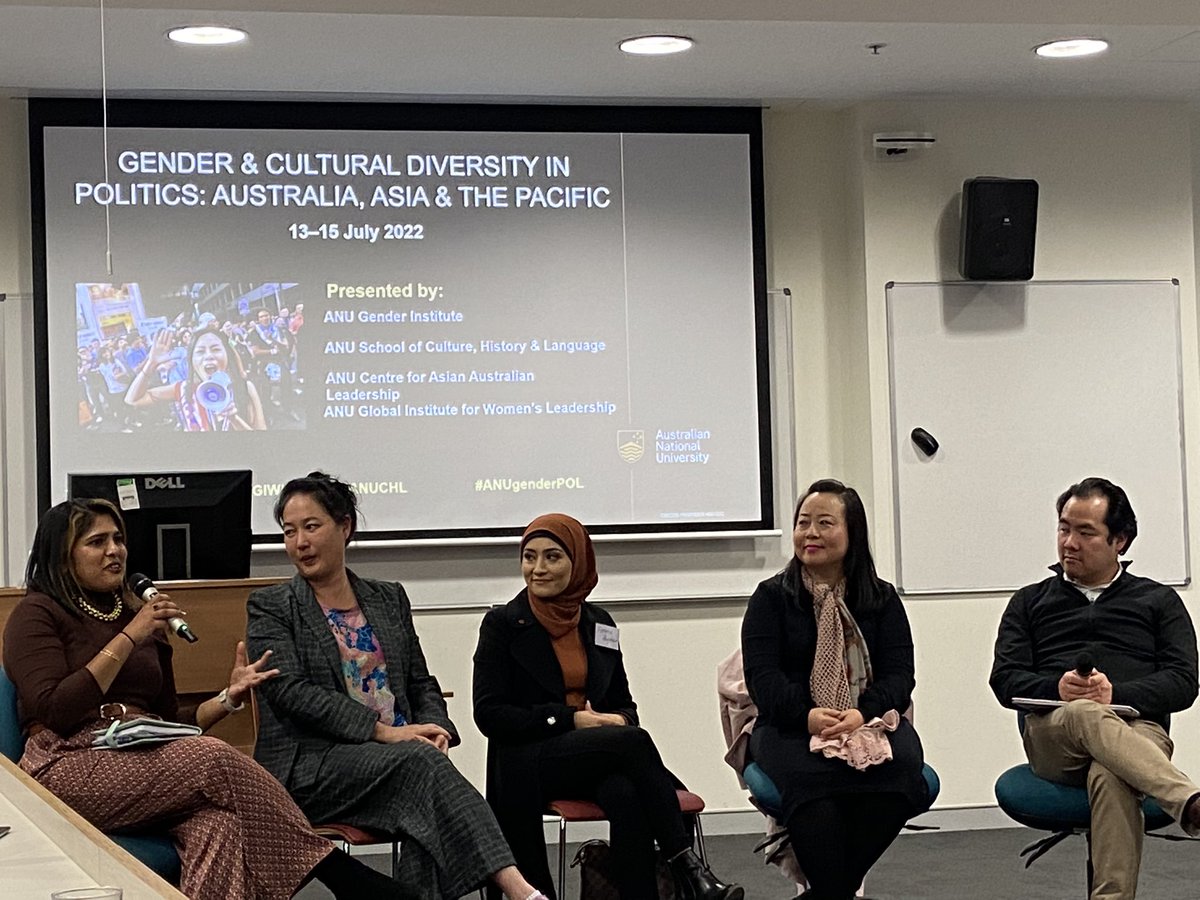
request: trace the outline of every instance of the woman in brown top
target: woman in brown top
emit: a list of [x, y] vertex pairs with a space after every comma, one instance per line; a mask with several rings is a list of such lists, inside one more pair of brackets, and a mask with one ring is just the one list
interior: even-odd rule
[[520, 868], [548, 897], [555, 897], [546, 857], [541, 815], [553, 799], [582, 799], [596, 802], [609, 818], [614, 874], [621, 900], [656, 900], [655, 842], [670, 862], [680, 900], [742, 900], [743, 888], [721, 883], [693, 853], [676, 796], [676, 784], [648, 733], [641, 728], [630, 691], [614, 622], [607, 612], [584, 601], [598, 582], [592, 542], [583, 525], [567, 515], [547, 514], [532, 521], [521, 540], [521, 564], [526, 587], [508, 605], [491, 610], [484, 618], [474, 659], [474, 718], [488, 740], [488, 798]]
[[279, 783], [254, 762], [219, 739], [199, 736], [122, 751], [92, 749], [93, 734], [113, 721], [150, 714], [173, 721], [192, 720], [204, 729], [240, 708], [254, 686], [276, 674], [267, 668], [267, 654], [249, 664], [239, 642], [228, 688], [187, 714], [180, 710], [175, 693], [167, 620], [185, 614], [164, 594], [143, 606], [126, 587], [124, 528], [118, 509], [105, 500], [72, 500], [53, 506], [40, 520], [26, 572], [27, 595], [17, 604], [5, 628], [3, 658], [5, 670], [16, 686], [22, 727], [28, 738], [20, 767], [101, 829], [111, 831], [154, 825], [170, 831], [181, 857], [181, 891], [196, 900], [288, 898], [313, 877], [325, 883], [338, 898], [363, 896], [408, 897], [399, 885], [334, 848], [315, 833]]

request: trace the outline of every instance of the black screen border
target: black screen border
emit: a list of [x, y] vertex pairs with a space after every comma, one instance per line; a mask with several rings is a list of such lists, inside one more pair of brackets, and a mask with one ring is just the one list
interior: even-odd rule
[[[775, 528], [770, 388], [770, 357], [767, 300], [762, 111], [759, 107], [587, 106], [550, 105], [158, 100], [112, 100], [107, 107], [108, 127], [124, 127], [292, 130], [449, 131], [739, 134], [747, 136], [749, 145], [759, 459], [760, 520], [681, 523], [640, 523], [588, 526], [593, 534], [670, 536], [684, 534], [771, 530]], [[44, 129], [51, 127], [102, 127], [105, 110], [98, 99], [29, 99], [30, 194], [33, 256], [36, 418], [37, 506], [39, 517], [51, 502], [47, 253], [45, 211]], [[523, 527], [512, 527], [358, 532], [356, 542], [519, 536]], [[281, 533], [253, 534], [254, 543], [282, 543]]]
[[[150, 549], [158, 550], [158, 541], [155, 531], [164, 519], [184, 519], [203, 538], [203, 525], [212, 525], [207, 519], [221, 519], [222, 527], [213, 530], [206, 552], [199, 554], [202, 563], [209, 563], [216, 557], [221, 563], [209, 571], [204, 564], [196, 566], [206, 570], [201, 580], [225, 580], [248, 578], [252, 569], [252, 541], [246, 542], [252, 531], [251, 522], [253, 503], [253, 472], [247, 469], [198, 471], [95, 473], [68, 473], [68, 498], [99, 497], [117, 506], [125, 523], [125, 539], [130, 558], [142, 571], [152, 573], [151, 577], [160, 582], [180, 579], [165, 575], [150, 563]], [[127, 478], [140, 482], [148, 477], [167, 477], [189, 481], [180, 494], [169, 488], [171, 505], [150, 502], [133, 509], [122, 508], [117, 480]], [[220, 492], [213, 502], [203, 502], [195, 494], [200, 494], [208, 501], [214, 492]], [[145, 486], [139, 486], [136, 491], [148, 500]], [[195, 485], [196, 478], [209, 483]]]

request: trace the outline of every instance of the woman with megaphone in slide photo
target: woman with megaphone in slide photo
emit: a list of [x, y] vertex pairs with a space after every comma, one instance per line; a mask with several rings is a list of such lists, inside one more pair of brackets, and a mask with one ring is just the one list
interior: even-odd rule
[[155, 337], [150, 353], [130, 385], [125, 397], [126, 404], [143, 408], [157, 402], [174, 402], [180, 430], [187, 431], [266, 430], [266, 422], [260, 398], [254, 385], [248, 379], [239, 356], [217, 329], [205, 329], [194, 333], [187, 349], [189, 376], [181, 382], [147, 387], [162, 363], [171, 362], [174, 328], [163, 328]]

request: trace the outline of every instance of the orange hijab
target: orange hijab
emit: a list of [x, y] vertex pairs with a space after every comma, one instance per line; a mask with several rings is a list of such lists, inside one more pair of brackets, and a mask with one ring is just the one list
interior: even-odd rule
[[550, 600], [540, 600], [527, 592], [531, 608], [538, 620], [555, 639], [561, 637], [577, 627], [580, 617], [581, 604], [595, 587], [598, 582], [594, 552], [590, 537], [585, 527], [575, 519], [564, 514], [553, 513], [537, 517], [529, 524], [522, 537], [520, 548], [522, 553], [526, 544], [535, 536], [545, 536], [559, 544], [572, 562], [571, 576], [565, 591]]

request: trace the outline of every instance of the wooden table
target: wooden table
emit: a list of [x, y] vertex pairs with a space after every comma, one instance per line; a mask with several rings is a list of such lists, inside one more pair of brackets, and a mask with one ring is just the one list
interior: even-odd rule
[[11, 832], [0, 841], [0, 884], [5, 898], [48, 898], [52, 890], [107, 885], [122, 887], [124, 900], [186, 899], [184, 895], [103, 834], [7, 759], [0, 755], [0, 823], [11, 826]]

